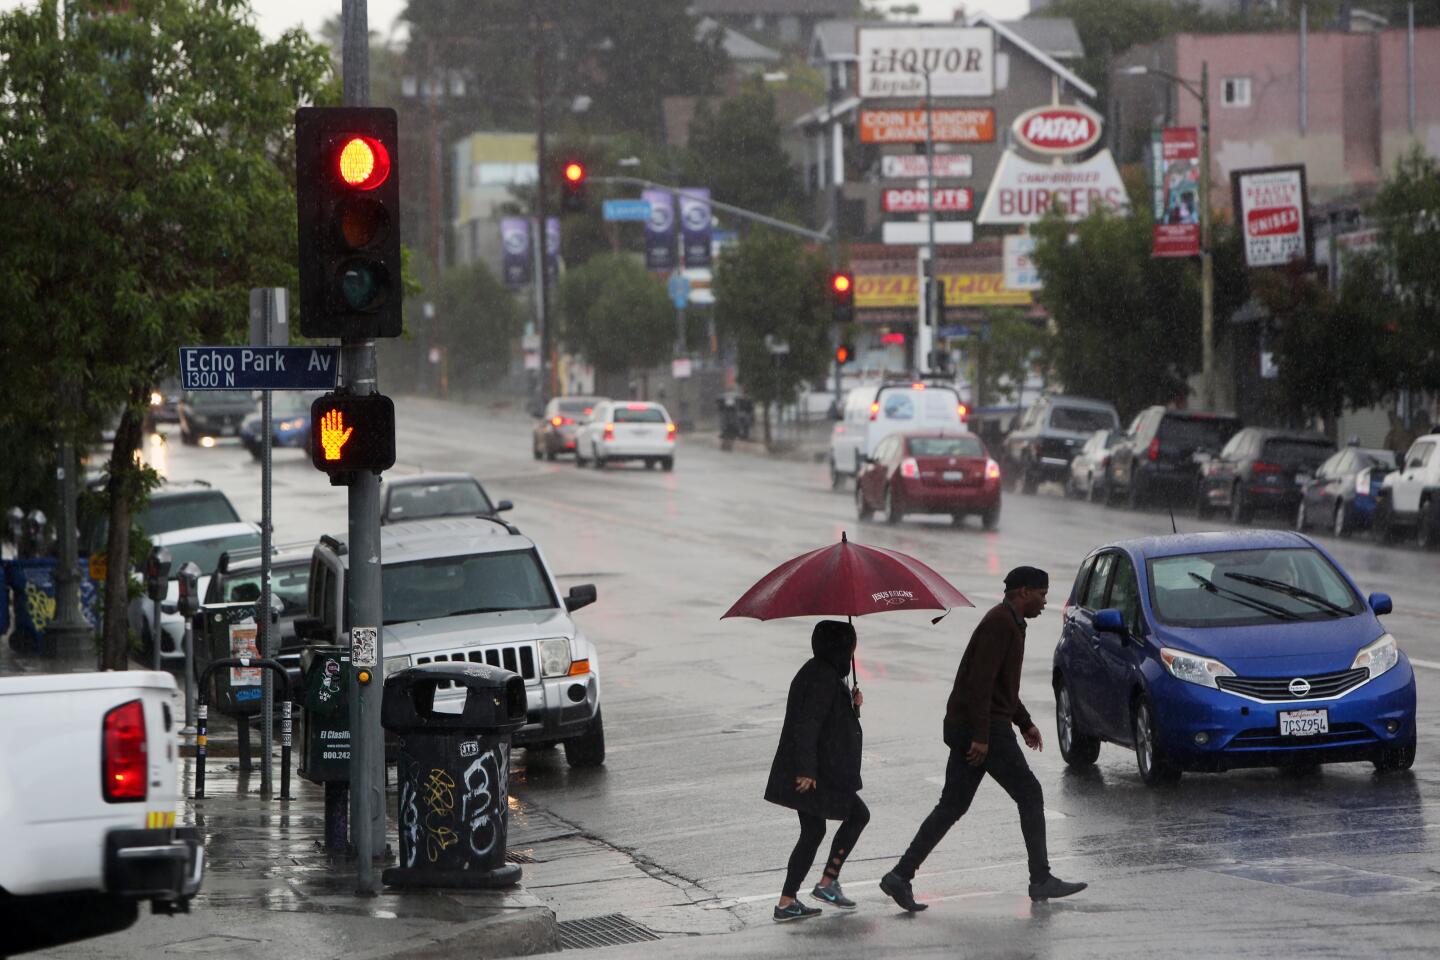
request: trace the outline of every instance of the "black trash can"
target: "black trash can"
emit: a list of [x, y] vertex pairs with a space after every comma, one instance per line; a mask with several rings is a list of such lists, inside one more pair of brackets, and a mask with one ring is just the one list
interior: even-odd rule
[[[509, 749], [511, 734], [526, 723], [527, 697], [523, 678], [513, 672], [483, 664], [451, 661], [406, 669], [386, 678], [382, 703], [382, 725], [398, 737], [397, 772], [398, 790], [399, 866], [383, 871], [383, 883], [392, 886], [487, 888], [508, 886], [520, 881], [520, 866], [507, 863]], [[459, 706], [456, 688], [464, 689], [463, 709], [458, 712], [435, 711], [436, 698]]]

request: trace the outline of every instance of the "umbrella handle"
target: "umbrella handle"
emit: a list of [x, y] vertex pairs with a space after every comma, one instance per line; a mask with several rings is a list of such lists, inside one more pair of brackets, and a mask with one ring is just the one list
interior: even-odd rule
[[861, 713], [860, 707], [855, 702], [855, 695], [859, 690], [855, 658], [852, 651], [852, 667], [851, 671], [852, 685], [851, 700], [853, 709], [857, 718], [859, 718]]

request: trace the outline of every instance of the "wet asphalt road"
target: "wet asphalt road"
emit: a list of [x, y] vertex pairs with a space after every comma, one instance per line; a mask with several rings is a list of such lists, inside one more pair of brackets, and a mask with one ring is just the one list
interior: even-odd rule
[[[850, 492], [830, 492], [824, 466], [721, 453], [703, 439], [681, 440], [674, 474], [622, 467], [600, 472], [530, 459], [529, 422], [508, 406], [469, 407], [406, 399], [398, 403], [400, 471], [463, 470], [478, 474], [493, 497], [514, 499], [513, 522], [540, 543], [563, 585], [593, 581], [601, 600], [576, 618], [599, 646], [609, 760], [600, 771], [569, 771], [559, 753], [515, 755], [514, 792], [534, 817], [568, 825], [575, 837], [539, 851], [524, 881], [567, 921], [620, 912], [667, 936], [662, 942], [614, 947], [601, 955], [726, 957], [891, 956], [1428, 956], [1440, 940], [1440, 711], [1434, 700], [1440, 685], [1440, 556], [1357, 541], [1322, 540], [1365, 589], [1392, 593], [1397, 611], [1384, 622], [1418, 666], [1421, 741], [1413, 773], [1379, 779], [1368, 764], [1337, 765], [1302, 778], [1267, 770], [1192, 776], [1158, 792], [1140, 784], [1131, 752], [1107, 744], [1094, 771], [1067, 773], [1054, 746], [1054, 706], [1048, 680], [1061, 603], [1084, 553], [1108, 540], [1169, 531], [1169, 517], [1065, 501], [1056, 488], [1007, 497], [998, 533], [924, 517], [896, 526], [856, 521]], [[760, 800], [792, 673], [808, 655], [809, 622], [719, 621], [723, 609], [762, 574], [795, 554], [838, 539], [843, 530], [854, 539], [916, 554], [976, 602], [934, 626], [919, 613], [860, 620], [859, 678], [866, 693], [864, 795], [874, 816], [843, 876], [858, 911], [780, 927], [768, 919], [795, 831], [794, 815]], [[1052, 608], [1031, 625], [1022, 695], [1046, 737], [1046, 750], [1029, 758], [1045, 790], [1055, 873], [1093, 884], [1074, 900], [1032, 907], [1025, 895], [1024, 852], [1013, 804], [989, 781], [915, 881], [916, 892], [932, 909], [916, 918], [900, 914], [875, 886], [938, 797], [946, 754], [939, 721], [964, 642], [983, 609], [998, 599], [1003, 571], [1020, 562], [1046, 567], [1052, 574]], [[344, 498], [295, 451], [279, 451], [275, 471], [276, 541], [301, 540], [344, 528]], [[173, 439], [155, 454], [160, 467], [178, 480], [202, 476], [229, 493], [246, 519], [259, 519], [259, 469], [238, 445], [184, 449]]]

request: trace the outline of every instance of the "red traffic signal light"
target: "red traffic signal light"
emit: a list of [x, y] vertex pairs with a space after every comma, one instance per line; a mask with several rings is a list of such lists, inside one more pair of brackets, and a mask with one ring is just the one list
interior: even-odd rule
[[312, 402], [309, 444], [312, 462], [316, 468], [331, 474], [334, 482], [337, 474], [366, 470], [378, 473], [393, 466], [395, 459], [395, 428], [394, 405], [390, 398], [380, 394], [358, 395], [329, 393]]
[[577, 162], [572, 161], [566, 164], [563, 172], [565, 181], [571, 184], [580, 183], [585, 179], [586, 173], [584, 166]]
[[851, 299], [853, 295], [853, 275], [842, 272], [833, 274], [831, 280], [831, 290], [837, 302]]
[[836, 347], [835, 358], [837, 366], [843, 366], [850, 362], [853, 358], [854, 354], [853, 348], [848, 344], [842, 344]]
[[308, 337], [355, 339], [398, 336], [402, 333], [397, 120], [391, 108], [302, 108], [296, 112], [297, 214], [299, 230], [299, 300], [301, 333]]
[[577, 159], [563, 162], [561, 169], [562, 209], [569, 212], [579, 212], [585, 210], [587, 171], [585, 165]]
[[847, 271], [831, 273], [829, 280], [829, 298], [832, 305], [832, 320], [838, 324], [846, 324], [853, 321], [854, 275]]

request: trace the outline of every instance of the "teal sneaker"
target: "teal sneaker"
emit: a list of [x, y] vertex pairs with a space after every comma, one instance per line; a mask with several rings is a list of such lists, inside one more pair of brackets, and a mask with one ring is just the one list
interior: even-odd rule
[[774, 922], [784, 922], [807, 919], [819, 916], [824, 912], [818, 908], [808, 906], [797, 899], [785, 907], [775, 906], [773, 914]]
[[831, 885], [824, 886], [817, 883], [812, 891], [812, 896], [816, 899], [842, 909], [852, 909], [856, 908], [856, 903], [845, 895], [838, 881], [833, 881]]

